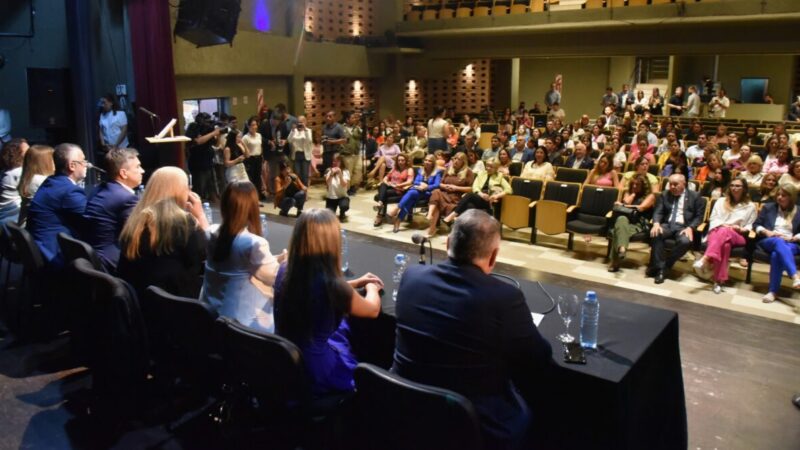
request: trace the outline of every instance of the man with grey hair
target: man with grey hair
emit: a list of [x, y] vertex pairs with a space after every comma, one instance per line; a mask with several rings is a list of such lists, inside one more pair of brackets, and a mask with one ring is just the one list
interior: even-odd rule
[[86, 196], [83, 188], [79, 184], [86, 176], [88, 162], [82, 150], [77, 144], [63, 143], [55, 147], [53, 155], [55, 173], [44, 181], [32, 199], [29, 210], [26, 227], [41, 251], [46, 262], [57, 268], [63, 267], [63, 262], [57, 241], [57, 235], [61, 232], [77, 237], [84, 224], [83, 215], [86, 204]]
[[133, 149], [112, 149], [105, 156], [109, 180], [101, 184], [89, 197], [84, 214], [86, 225], [83, 235], [84, 240], [94, 248], [107, 270], [111, 273], [115, 272], [120, 253], [119, 236], [126, 221], [138, 200], [134, 190], [142, 184], [144, 170], [138, 157], [138, 152]]
[[396, 310], [397, 327], [393, 371], [410, 380], [452, 390], [465, 396], [473, 402], [481, 421], [486, 448], [524, 448], [522, 441], [530, 421], [530, 412], [524, 398], [533, 399], [532, 387], [543, 381], [552, 363], [550, 344], [541, 337], [534, 325], [523, 294], [518, 288], [491, 276], [499, 252], [500, 224], [487, 213], [473, 208], [458, 217], [447, 240], [448, 260], [438, 265], [409, 267], [403, 277], [399, 287]]
[[[668, 189], [658, 196], [653, 214], [653, 225], [650, 232], [652, 249], [647, 275], [655, 277], [655, 283], [660, 284], [664, 282], [665, 274], [689, 249], [693, 241], [694, 228], [700, 225], [704, 217], [705, 211], [705, 203], [702, 198], [697, 192], [686, 189], [686, 180], [682, 174], [674, 174], [669, 177]], [[675, 244], [669, 256], [665, 258], [664, 251], [664, 242], [667, 238], [675, 240]]]

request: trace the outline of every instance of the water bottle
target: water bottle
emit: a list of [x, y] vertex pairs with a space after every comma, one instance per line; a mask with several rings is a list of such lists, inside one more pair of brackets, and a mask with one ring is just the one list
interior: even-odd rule
[[589, 349], [597, 349], [597, 339], [599, 316], [599, 303], [595, 291], [587, 291], [582, 307], [582, 311], [580, 331], [580, 339], [582, 347]]
[[341, 232], [341, 267], [342, 273], [346, 274], [349, 268], [349, 262], [348, 258], [349, 248], [347, 234], [346, 230], [342, 229]]
[[209, 224], [213, 224], [213, 212], [209, 202], [204, 202], [203, 205], [203, 210], [207, 220]]
[[397, 295], [399, 287], [400, 282], [403, 274], [406, 268], [408, 259], [406, 255], [401, 253], [397, 253], [394, 258], [393, 285], [392, 297], [393, 301], [397, 301]]
[[262, 232], [262, 237], [267, 238], [268, 236], [268, 227], [267, 218], [265, 213], [261, 213], [260, 216], [260, 220]]

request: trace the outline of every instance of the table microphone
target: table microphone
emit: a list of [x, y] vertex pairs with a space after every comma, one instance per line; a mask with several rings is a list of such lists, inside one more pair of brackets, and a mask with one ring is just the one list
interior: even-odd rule
[[414, 244], [418, 244], [420, 253], [419, 260], [419, 264], [426, 264], [425, 259], [425, 243], [430, 242], [428, 238], [418, 232], [413, 234], [411, 239]]
[[88, 169], [92, 169], [100, 172], [105, 174], [106, 172], [105, 170], [98, 167], [87, 161], [86, 164], [86, 166]]
[[159, 116], [153, 112], [143, 107], [139, 107], [139, 110], [152, 118], [159, 118]]

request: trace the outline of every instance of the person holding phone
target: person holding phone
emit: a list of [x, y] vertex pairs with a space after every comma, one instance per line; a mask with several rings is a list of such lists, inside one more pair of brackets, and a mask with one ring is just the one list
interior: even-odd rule
[[297, 117], [297, 123], [289, 135], [288, 140], [292, 148], [291, 160], [293, 161], [293, 170], [299, 176], [302, 183], [307, 186], [309, 182], [310, 163], [313, 156], [312, 154], [314, 145], [312, 131], [306, 126], [306, 117], [302, 115]]
[[276, 188], [274, 203], [275, 207], [280, 209], [280, 215], [287, 216], [291, 208], [296, 207], [298, 218], [302, 213], [303, 208], [306, 198], [306, 194], [307, 188], [296, 174], [292, 173], [287, 162], [283, 161], [279, 163], [279, 174], [275, 179], [275, 190]]

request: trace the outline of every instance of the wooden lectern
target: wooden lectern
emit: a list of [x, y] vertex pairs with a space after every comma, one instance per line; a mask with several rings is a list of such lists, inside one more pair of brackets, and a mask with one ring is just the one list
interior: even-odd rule
[[[185, 136], [174, 136], [174, 132], [173, 129], [177, 121], [174, 117], [156, 136], [152, 137], [147, 137], [146, 139], [149, 143], [154, 144], [179, 143], [188, 142], [192, 140]], [[167, 133], [169, 136], [167, 137]]]

